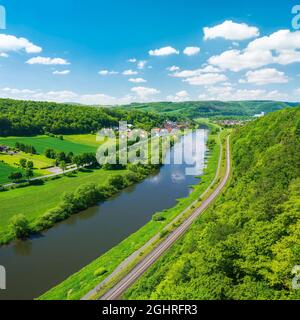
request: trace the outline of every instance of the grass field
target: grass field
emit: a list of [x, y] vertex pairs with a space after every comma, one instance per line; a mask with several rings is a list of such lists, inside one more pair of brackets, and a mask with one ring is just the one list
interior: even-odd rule
[[120, 171], [105, 171], [101, 169], [93, 170], [94, 171], [88, 170], [75, 174], [71, 177], [63, 176], [58, 179], [45, 182], [43, 185], [34, 186], [30, 186], [23, 188], [15, 189], [3, 192], [0, 192], [0, 206], [1, 210], [0, 219], [0, 243], [6, 237], [9, 230], [9, 220], [15, 215], [20, 214], [24, 214], [30, 222], [34, 222], [36, 218], [43, 214], [48, 210], [57, 206], [61, 199], [62, 195], [66, 192], [70, 192], [76, 190], [81, 185], [93, 182], [99, 184], [105, 184], [112, 175], [128, 173], [126, 170]]
[[0, 185], [3, 184], [8, 183], [8, 177], [11, 173], [16, 172], [22, 172], [23, 174], [23, 171], [19, 169], [3, 163], [1, 161], [0, 164]]
[[74, 143], [79, 144], [91, 146], [97, 148], [101, 143], [96, 141], [96, 135], [92, 134], [84, 134], [80, 135], [66, 135], [64, 136], [64, 140]]
[[41, 169], [45, 168], [50, 167], [53, 165], [53, 160], [49, 159], [42, 155], [32, 155], [21, 152], [20, 153], [12, 155], [1, 153], [0, 154], [0, 161], [2, 160], [3, 161], [7, 164], [13, 166], [19, 166], [19, 163], [20, 159], [25, 159], [34, 163], [34, 168], [37, 169]]
[[[96, 150], [96, 146], [86, 144], [82, 144], [68, 140], [61, 140], [57, 138], [53, 137], [43, 136], [37, 136], [33, 137], [12, 137], [0, 138], [0, 145], [6, 145], [11, 147], [15, 147], [16, 142], [24, 143], [25, 144], [34, 146], [39, 154], [44, 154], [46, 149], [51, 148], [57, 151], [72, 152], [76, 154], [95, 152]], [[74, 137], [73, 135], [69, 137]]]

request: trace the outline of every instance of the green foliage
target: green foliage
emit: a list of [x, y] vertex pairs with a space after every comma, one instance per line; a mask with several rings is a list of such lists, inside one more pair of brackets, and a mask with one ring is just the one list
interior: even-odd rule
[[222, 117], [231, 118], [246, 118], [262, 112], [267, 112], [267, 113], [286, 108], [291, 106], [295, 106], [298, 104], [292, 103], [269, 101], [232, 101], [228, 102], [216, 101], [197, 101], [193, 102], [182, 102], [178, 103], [168, 102], [142, 103], [143, 104], [135, 103], [126, 107], [149, 112], [157, 112], [168, 116], [171, 120], [175, 120], [177, 118], [186, 118], [193, 119], [201, 117], [204, 118], [218, 118]]
[[107, 270], [104, 268], [102, 267], [98, 269], [94, 272], [94, 276], [97, 277], [104, 275], [106, 272], [107, 274]]
[[10, 180], [14, 182], [17, 182], [21, 180], [23, 176], [24, 175], [20, 172], [13, 172], [8, 176], [9, 180]]
[[29, 235], [30, 231], [29, 223], [24, 215], [20, 214], [15, 216], [10, 220], [10, 224], [12, 232], [16, 238], [22, 239], [27, 237]]
[[152, 218], [154, 222], [155, 221], [160, 222], [165, 220], [165, 218], [161, 213], [157, 213], [155, 214], [154, 214]]
[[[94, 132], [105, 127], [118, 126], [119, 121], [123, 120], [140, 128], [146, 129], [150, 129], [157, 126], [163, 122], [165, 118], [159, 115], [142, 112], [135, 110], [131, 110], [116, 108], [105, 108], [82, 106], [67, 104], [59, 104], [51, 102], [18, 101], [9, 99], [0, 99], [0, 136], [29, 136], [43, 134], [48, 134], [52, 136], [56, 134], [60, 135], [65, 134], [88, 133]], [[58, 141], [64, 141], [63, 137], [59, 135]]]
[[232, 180], [226, 191], [217, 201], [193, 226], [190, 231], [126, 293], [127, 299], [300, 299], [300, 291], [292, 289], [292, 268], [299, 264], [300, 250], [300, 137], [298, 131], [300, 115], [300, 107], [276, 112], [236, 130], [232, 138], [233, 172]]
[[23, 151], [24, 153], [37, 154], [37, 152], [34, 146], [25, 144], [24, 143], [16, 142], [15, 145], [16, 149], [20, 150], [18, 151]]

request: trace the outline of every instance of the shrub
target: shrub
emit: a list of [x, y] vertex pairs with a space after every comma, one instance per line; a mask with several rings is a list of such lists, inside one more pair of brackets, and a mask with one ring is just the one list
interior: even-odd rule
[[155, 214], [154, 214], [152, 218], [154, 220], [152, 221], [160, 222], [165, 220], [166, 219], [161, 213], [157, 213]]
[[10, 225], [13, 233], [16, 238], [22, 239], [28, 237], [28, 234], [29, 236], [31, 229], [30, 231], [29, 223], [25, 216], [21, 214], [19, 215], [14, 215], [10, 221]]
[[94, 272], [94, 276], [97, 277], [104, 275], [106, 272], [107, 274], [107, 270], [102, 267], [101, 267]]

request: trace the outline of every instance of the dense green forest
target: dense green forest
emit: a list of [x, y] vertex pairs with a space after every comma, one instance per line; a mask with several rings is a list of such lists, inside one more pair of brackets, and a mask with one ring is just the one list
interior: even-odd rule
[[292, 289], [292, 271], [295, 266], [300, 264], [300, 107], [275, 112], [236, 130], [232, 137], [233, 171], [231, 182], [218, 200], [193, 226], [188, 233], [137, 282], [126, 294], [127, 299], [300, 299], [300, 290]]
[[229, 102], [215, 101], [200, 101], [196, 102], [181, 102], [177, 103], [167, 102], [162, 102], [138, 104], [131, 104], [128, 108], [153, 112], [157, 112], [171, 116], [178, 116], [190, 118], [209, 117], [209, 118], [238, 117], [249, 117], [262, 112], [268, 113], [289, 107], [297, 106], [296, 103], [269, 101], [233, 101]]
[[165, 116], [136, 110], [129, 110], [117, 108], [106, 108], [82, 106], [66, 104], [59, 104], [51, 102], [41, 102], [25, 101], [6, 99], [0, 99], [0, 136], [25, 136], [51, 133], [56, 134], [65, 134], [88, 133], [99, 130], [104, 127], [118, 126], [120, 120], [125, 121], [138, 127], [146, 130], [161, 125], [166, 118]]

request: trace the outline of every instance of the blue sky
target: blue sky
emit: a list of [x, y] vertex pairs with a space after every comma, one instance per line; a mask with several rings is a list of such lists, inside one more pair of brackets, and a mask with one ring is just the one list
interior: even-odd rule
[[0, 97], [24, 99], [76, 102], [88, 104], [120, 104], [141, 101], [227, 100], [266, 99], [300, 101], [300, 31], [293, 28], [291, 22], [294, 16], [291, 11], [297, 1], [282, 0], [272, 1], [241, 1], [161, 0], [95, 1], [55, 0], [49, 1], [27, 0], [0, 0], [6, 11], [7, 26], [5, 30], [0, 30]]

